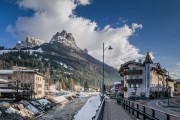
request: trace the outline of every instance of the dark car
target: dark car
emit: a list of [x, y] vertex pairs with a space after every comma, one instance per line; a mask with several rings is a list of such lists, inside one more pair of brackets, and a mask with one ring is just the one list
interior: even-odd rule
[[140, 96], [134, 95], [132, 95], [127, 99], [132, 100], [137, 100], [141, 99]]

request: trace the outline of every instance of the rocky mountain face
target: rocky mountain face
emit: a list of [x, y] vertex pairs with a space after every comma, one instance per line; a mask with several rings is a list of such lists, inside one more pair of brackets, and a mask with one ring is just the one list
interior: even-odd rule
[[18, 41], [15, 47], [15, 49], [29, 48], [31, 48], [42, 45], [44, 42], [43, 40], [37, 39], [36, 38], [27, 36], [25, 41]]
[[76, 44], [75, 40], [72, 34], [71, 33], [67, 33], [66, 29], [65, 31], [64, 29], [61, 33], [59, 32], [56, 33], [50, 41], [50, 43], [54, 44], [52, 43], [57, 42], [64, 44], [62, 45], [64, 45], [72, 48], [77, 50], [81, 50], [80, 49]]
[[[101, 86], [102, 80], [102, 62], [101, 62], [90, 55], [89, 56], [88, 51], [86, 48], [83, 50], [78, 47], [72, 34], [68, 33], [64, 30], [62, 32], [58, 32], [54, 35], [50, 41], [50, 43], [45, 43], [39, 46], [32, 48], [34, 52], [30, 52], [26, 49], [24, 52], [23, 50], [16, 52], [15, 51], [4, 54], [6, 57], [5, 59], [9, 67], [16, 64], [16, 65], [30, 67], [36, 69], [38, 69], [40, 73], [41, 72], [45, 73], [48, 67], [49, 67], [51, 75], [51, 81], [55, 81], [59, 79], [63, 80], [62, 79], [68, 76], [69, 77], [75, 80], [76, 83], [80, 83], [82, 85], [86, 83], [93, 87], [97, 87]], [[116, 81], [120, 81], [120, 77], [117, 70], [112, 67], [105, 64], [104, 73], [105, 71], [105, 83], [107, 84], [111, 84]], [[0, 59], [4, 60], [3, 56], [0, 56]], [[41, 52], [37, 51], [41, 48]]]

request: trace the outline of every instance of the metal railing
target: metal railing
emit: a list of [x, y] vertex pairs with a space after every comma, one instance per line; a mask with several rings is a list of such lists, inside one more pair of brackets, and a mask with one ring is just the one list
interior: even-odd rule
[[137, 118], [141, 120], [180, 120], [180, 116], [178, 116], [171, 114], [155, 109], [141, 104], [128, 100], [122, 99], [120, 102], [120, 103], [124, 109], [128, 111], [131, 114]]
[[98, 110], [96, 110], [96, 114], [93, 118], [92, 116], [92, 120], [102, 120], [103, 119], [104, 107], [105, 103], [105, 99], [103, 99], [100, 105]]

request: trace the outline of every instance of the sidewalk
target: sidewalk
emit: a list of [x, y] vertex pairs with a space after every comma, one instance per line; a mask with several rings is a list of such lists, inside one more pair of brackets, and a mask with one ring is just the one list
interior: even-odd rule
[[103, 118], [103, 120], [136, 120], [126, 111], [118, 104], [117, 104], [116, 100], [110, 99], [111, 100], [106, 100], [105, 103]]

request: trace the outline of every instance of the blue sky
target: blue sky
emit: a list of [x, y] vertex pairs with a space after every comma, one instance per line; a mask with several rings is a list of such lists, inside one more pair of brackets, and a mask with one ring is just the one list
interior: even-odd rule
[[[117, 0], [93, 0], [90, 2], [87, 0], [80, 0], [80, 4], [74, 7], [69, 5], [73, 15], [77, 16], [77, 18], [83, 18], [90, 21], [90, 23], [95, 22], [96, 26], [95, 31], [100, 31], [101, 34], [107, 25], [116, 30], [126, 25], [130, 27], [130, 30], [132, 30], [131, 23], [141, 24], [143, 27], [137, 30], [128, 36], [128, 44], [133, 45], [133, 47], [139, 49], [138, 55], [145, 55], [148, 49], [153, 53], [155, 63], [156, 62], [160, 62], [162, 67], [166, 67], [171, 73], [178, 74], [178, 71], [180, 71], [180, 34], [180, 0]], [[41, 39], [43, 39], [41, 35], [37, 35], [32, 32], [31, 28], [27, 30], [23, 31], [22, 26], [27, 23], [29, 24], [31, 21], [20, 20], [18, 23], [18, 18], [23, 17], [29, 17], [29, 19], [33, 18], [32, 23], [36, 17], [35, 14], [36, 13], [42, 14], [33, 7], [37, 6], [28, 6], [29, 3], [24, 0], [20, 4], [15, 0], [1, 0], [0, 9], [0, 13], [1, 17], [0, 21], [1, 25], [0, 30], [0, 36], [1, 46], [10, 47], [14, 46], [17, 40], [22, 40], [25, 35], [32, 35]], [[59, 24], [59, 28], [60, 30], [67, 27], [68, 30], [73, 33], [73, 29], [69, 27]], [[77, 38], [81, 39], [82, 35], [80, 37], [74, 33]], [[77, 42], [81, 46], [83, 46], [82, 42]], [[45, 12], [46, 10], [44, 7], [40, 6]], [[50, 0], [49, 4], [54, 3]], [[52, 11], [50, 8], [46, 11]], [[8, 28], [9, 24], [11, 26], [9, 30]], [[56, 9], [60, 11], [64, 9]], [[53, 11], [57, 11], [54, 8]], [[94, 49], [93, 47], [88, 49]], [[18, 25], [22, 23], [22, 25]], [[44, 34], [45, 32], [41, 33]], [[85, 1], [85, 3], [82, 2]], [[44, 20], [43, 19], [38, 20]]]

